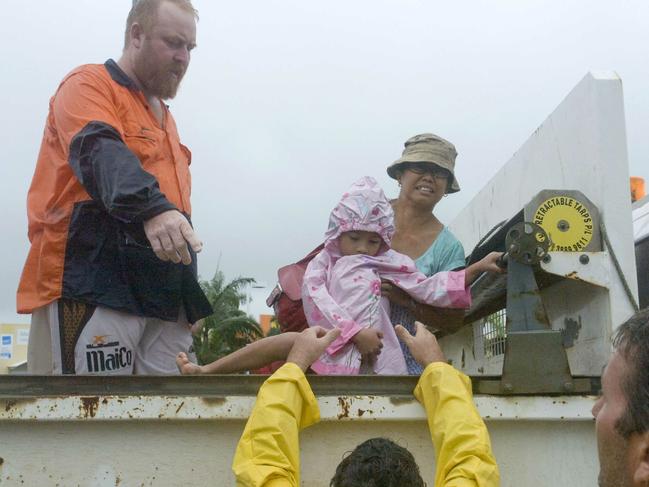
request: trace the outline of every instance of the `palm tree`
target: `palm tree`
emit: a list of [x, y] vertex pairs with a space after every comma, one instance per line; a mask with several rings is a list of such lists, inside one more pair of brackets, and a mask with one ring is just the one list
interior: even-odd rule
[[201, 285], [214, 310], [213, 314], [203, 320], [202, 325], [194, 336], [194, 347], [199, 363], [204, 364], [211, 362], [240, 348], [262, 337], [263, 333], [258, 323], [238, 307], [248, 299], [243, 289], [255, 282], [253, 278], [238, 277], [226, 283], [224, 273], [218, 269], [211, 281], [200, 281]]

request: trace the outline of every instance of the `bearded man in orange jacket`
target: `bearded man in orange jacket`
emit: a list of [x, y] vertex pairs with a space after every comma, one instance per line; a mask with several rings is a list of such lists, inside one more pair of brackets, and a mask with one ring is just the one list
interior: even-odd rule
[[52, 98], [38, 160], [28, 196], [29, 239], [31, 244], [17, 293], [18, 313], [32, 313], [28, 352], [28, 371], [40, 374], [148, 374], [177, 373], [174, 358], [179, 350], [189, 351], [191, 344], [190, 324], [211, 313], [210, 306], [197, 281], [196, 256], [202, 245], [190, 224], [190, 151], [180, 141], [174, 120], [164, 100], [174, 98], [196, 43], [196, 12], [189, 0], [138, 0], [127, 18], [124, 50], [119, 60], [79, 66], [65, 77]]

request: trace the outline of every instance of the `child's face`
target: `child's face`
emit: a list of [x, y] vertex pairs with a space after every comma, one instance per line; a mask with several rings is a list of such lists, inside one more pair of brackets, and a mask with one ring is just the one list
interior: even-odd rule
[[378, 233], [365, 231], [349, 231], [341, 234], [339, 238], [339, 244], [340, 250], [343, 256], [359, 254], [374, 256], [379, 252], [381, 245], [382, 239]]

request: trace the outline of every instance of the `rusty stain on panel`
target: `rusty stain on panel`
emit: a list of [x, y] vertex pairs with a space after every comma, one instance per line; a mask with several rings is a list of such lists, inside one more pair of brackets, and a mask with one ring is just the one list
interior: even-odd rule
[[338, 396], [338, 402], [341, 409], [341, 413], [338, 414], [338, 419], [347, 418], [349, 417], [350, 402], [348, 398]]
[[99, 398], [96, 396], [92, 397], [80, 397], [81, 402], [80, 409], [84, 414], [84, 417], [88, 418], [89, 417], [94, 418], [97, 412], [99, 404]]
[[597, 279], [582, 277], [575, 271], [574, 271], [563, 276], [566, 277], [566, 278], [581, 282], [590, 283], [598, 285], [597, 280]]
[[[9, 418], [14, 416], [19, 417], [22, 411], [20, 407], [30, 403], [38, 403], [38, 398], [22, 398], [20, 399], [7, 399], [4, 403], [4, 408], [5, 412], [9, 413]], [[0, 401], [0, 408], [2, 403], [4, 402]]]

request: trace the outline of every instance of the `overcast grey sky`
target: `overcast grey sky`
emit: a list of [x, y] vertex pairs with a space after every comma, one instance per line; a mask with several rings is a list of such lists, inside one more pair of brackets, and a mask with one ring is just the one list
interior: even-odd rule
[[[400, 155], [405, 138], [429, 130], [454, 142], [458, 150], [457, 176], [463, 190], [441, 201], [435, 213], [448, 223], [591, 68], [616, 70], [624, 82], [630, 173], [649, 180], [649, 3], [645, 0], [486, 1], [346, 0], [244, 0], [232, 1], [194, 0], [200, 14], [198, 45], [178, 97], [170, 102], [184, 143], [193, 150], [193, 224], [205, 244], [198, 270], [204, 279], [212, 276], [219, 262], [227, 276], [248, 275], [272, 286], [277, 267], [298, 259], [321, 241], [330, 210], [350, 183], [364, 174], [376, 177], [390, 196], [396, 195], [397, 185], [385, 175], [385, 167]], [[124, 23], [132, 0], [40, 0], [36, 2], [4, 0], [0, 55], [5, 65], [0, 82], [0, 133], [3, 155], [0, 178], [3, 213], [0, 295], [0, 322], [28, 322], [28, 317], [15, 314], [15, 291], [28, 248], [25, 201], [40, 143], [49, 100], [63, 75], [79, 64], [100, 62], [120, 56]]]

